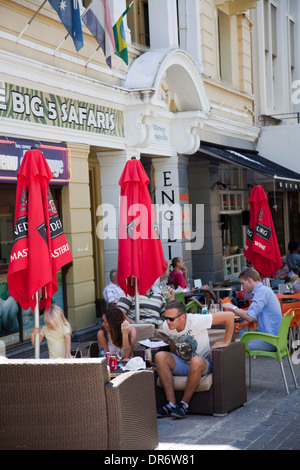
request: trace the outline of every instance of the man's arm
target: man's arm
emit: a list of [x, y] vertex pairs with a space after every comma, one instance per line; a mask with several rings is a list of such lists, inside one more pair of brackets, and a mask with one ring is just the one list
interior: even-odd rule
[[228, 302], [223, 304], [223, 308], [226, 309], [233, 311], [234, 311], [234, 313], [244, 320], [249, 322], [253, 322], [255, 321], [251, 316], [246, 313], [248, 312], [244, 310], [239, 308], [235, 308], [235, 307], [232, 303]]
[[225, 326], [225, 331], [224, 340], [219, 342], [216, 342], [211, 349], [219, 347], [224, 347], [230, 344], [233, 335], [234, 329], [234, 315], [232, 312], [218, 311], [220, 312], [213, 313], [212, 316], [212, 325], [220, 324], [224, 324]]

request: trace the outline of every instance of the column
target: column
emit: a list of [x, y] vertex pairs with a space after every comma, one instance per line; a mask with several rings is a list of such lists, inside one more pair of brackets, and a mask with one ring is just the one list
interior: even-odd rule
[[178, 48], [178, 33], [177, 10], [176, 0], [151, 0], [148, 2], [149, 14], [150, 42], [151, 49], [159, 49], [161, 48], [174, 49]]
[[204, 68], [202, 60], [200, 22], [200, 8], [199, 1], [182, 0], [178, 0], [179, 35], [180, 39], [180, 48], [186, 51], [190, 55], [199, 71], [200, 72], [204, 72]]
[[152, 162], [155, 172], [155, 192], [157, 208], [157, 214], [163, 249], [166, 258], [170, 260], [174, 257], [182, 257], [188, 270], [189, 277], [192, 277], [192, 270], [191, 251], [187, 250], [187, 242], [186, 235], [189, 236], [187, 232], [190, 226], [189, 222], [185, 218], [189, 218], [185, 204], [189, 204], [189, 196], [187, 172], [188, 159], [185, 157], [173, 157], [169, 158], [153, 158]]
[[96, 321], [93, 252], [91, 232], [90, 196], [89, 185], [88, 160], [89, 146], [77, 144], [69, 143], [68, 147], [71, 151], [71, 157], [72, 177], [69, 185], [63, 187], [62, 193], [63, 209], [63, 226], [71, 251], [73, 258], [73, 264], [68, 270], [66, 276], [68, 311], [68, 318], [74, 331], [90, 326], [95, 325]]

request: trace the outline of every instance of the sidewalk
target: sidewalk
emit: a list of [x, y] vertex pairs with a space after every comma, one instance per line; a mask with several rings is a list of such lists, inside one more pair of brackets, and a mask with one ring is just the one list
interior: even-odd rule
[[[287, 378], [290, 394], [286, 394], [278, 362], [271, 358], [258, 357], [252, 361], [252, 388], [248, 388], [248, 358], [246, 363], [247, 381], [247, 404], [223, 417], [191, 415], [184, 419], [164, 418], [158, 420], [159, 444], [158, 450], [286, 450], [291, 449], [300, 451], [300, 389], [296, 390], [287, 361], [284, 358], [283, 362]], [[293, 364], [296, 377], [300, 387], [300, 364]], [[296, 358], [300, 360], [300, 352]]]

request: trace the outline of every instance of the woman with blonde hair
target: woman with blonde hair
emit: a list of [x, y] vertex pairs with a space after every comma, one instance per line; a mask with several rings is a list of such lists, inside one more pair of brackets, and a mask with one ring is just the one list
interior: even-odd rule
[[44, 314], [44, 319], [45, 325], [40, 331], [40, 328], [34, 328], [31, 333], [31, 341], [34, 346], [35, 335], [40, 333], [40, 342], [46, 337], [49, 353], [49, 359], [62, 358], [70, 358], [71, 348], [71, 326], [65, 317], [62, 309], [53, 302]]

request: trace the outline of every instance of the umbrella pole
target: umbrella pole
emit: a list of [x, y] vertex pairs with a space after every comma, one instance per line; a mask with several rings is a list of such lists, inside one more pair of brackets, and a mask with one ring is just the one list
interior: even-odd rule
[[[34, 322], [35, 328], [39, 328], [39, 294], [40, 293], [36, 292], [36, 303], [34, 311]], [[39, 359], [40, 357], [40, 336], [38, 332], [35, 337], [35, 359]]]
[[137, 278], [135, 278], [135, 299], [136, 313], [135, 317], [136, 323], [139, 323], [140, 319], [139, 310], [139, 295], [137, 283]]

